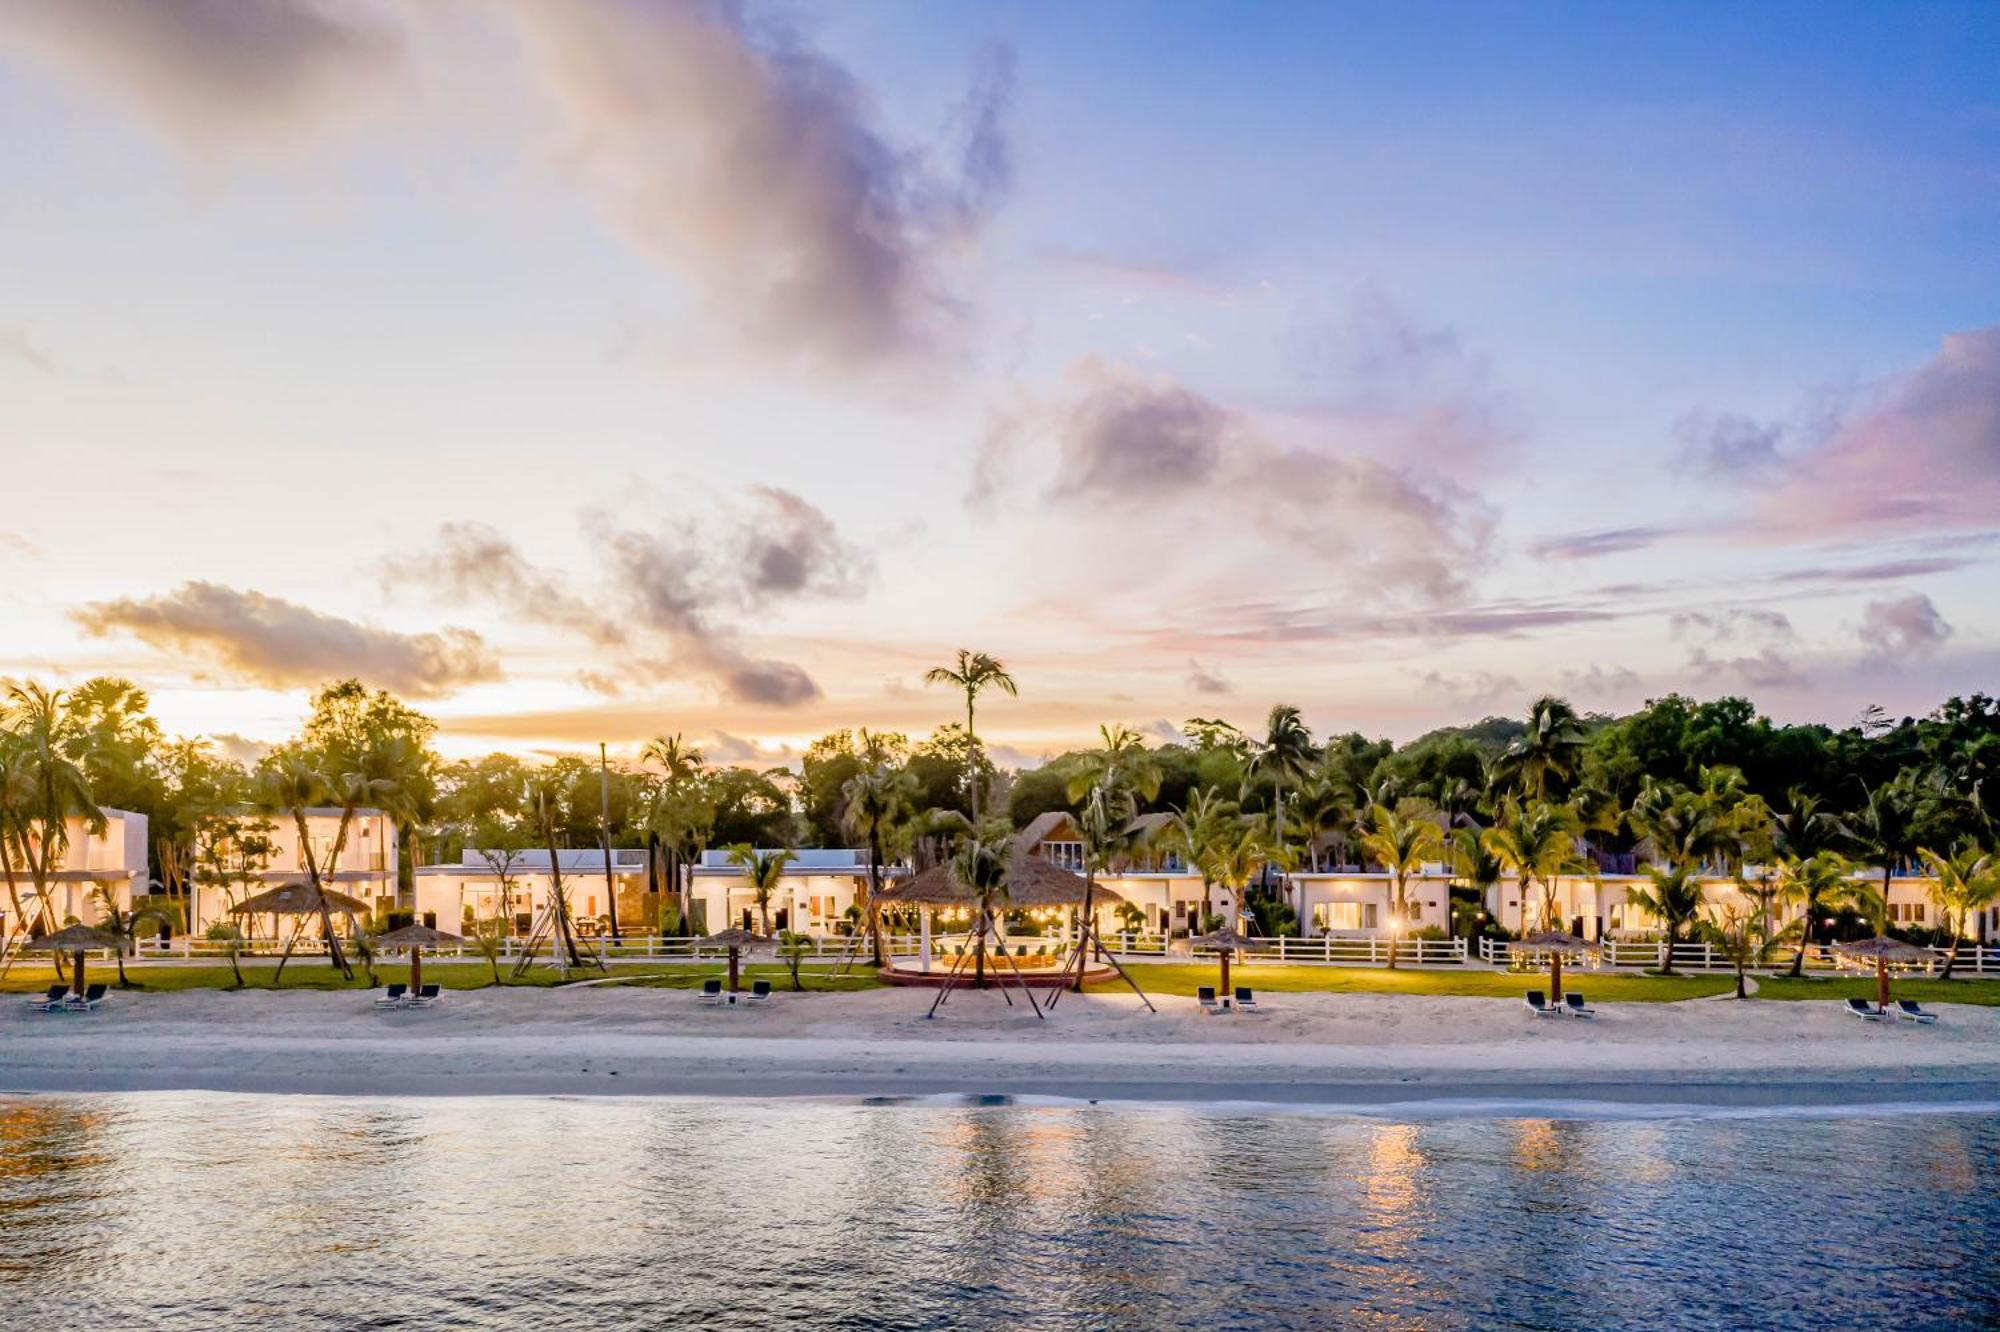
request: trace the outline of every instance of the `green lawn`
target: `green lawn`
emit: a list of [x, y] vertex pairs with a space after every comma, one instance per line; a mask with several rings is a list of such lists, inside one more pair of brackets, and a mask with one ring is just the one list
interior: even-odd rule
[[[727, 979], [727, 963], [708, 963], [700, 966], [676, 965], [670, 968], [654, 967], [653, 974], [640, 974], [620, 982], [620, 986], [641, 986], [650, 988], [695, 989], [706, 979]], [[801, 979], [806, 992], [847, 992], [882, 988], [871, 967], [858, 963], [842, 976], [832, 977], [830, 968], [801, 967]], [[753, 979], [768, 979], [776, 991], [791, 992], [792, 982], [788, 968], [782, 964], [745, 964], [741, 970], [741, 983], [746, 990]], [[646, 968], [634, 967], [629, 970], [644, 973]]]
[[[1508, 998], [1519, 999], [1531, 988], [1548, 989], [1546, 972], [1533, 976], [1484, 971], [1365, 968], [1283, 965], [1239, 964], [1232, 968], [1232, 984], [1273, 992], [1386, 993]], [[1733, 992], [1733, 978], [1723, 975], [1658, 977], [1566, 971], [1563, 987], [1583, 992], [1593, 1002], [1677, 1001]], [[1216, 984], [1218, 970], [1212, 965], [1128, 964], [1127, 971], [1149, 993], [1193, 997], [1197, 986]], [[1090, 985], [1092, 991], [1105, 992], [1125, 989], [1115, 977], [1108, 982]]]
[[[1876, 980], [1871, 975], [1822, 979], [1778, 977], [1757, 979], [1757, 998], [1788, 1001], [1805, 1000], [1843, 1001], [1851, 996], [1874, 1002], [1877, 991]], [[1908, 998], [1924, 1003], [1955, 1003], [2000, 1007], [2000, 979], [1956, 979], [1949, 981], [1926, 979], [1902, 979], [1891, 976], [1891, 999]]]
[[[295, 961], [286, 965], [281, 986], [274, 987], [275, 960], [243, 960], [242, 969], [246, 988], [298, 990], [368, 990], [365, 970], [357, 965], [353, 982], [344, 981], [334, 969], [322, 961]], [[155, 992], [231, 988], [235, 981], [227, 961], [213, 964], [127, 966], [127, 975], [138, 990]], [[453, 990], [478, 989], [492, 984], [492, 970], [486, 963], [425, 961], [423, 979]], [[52, 966], [43, 961], [15, 965], [0, 983], [0, 992], [39, 992], [56, 981]], [[504, 961], [500, 970], [509, 985], [547, 988], [564, 980], [553, 968], [538, 966], [516, 982]], [[376, 974], [383, 983], [409, 981], [409, 965], [401, 962], [377, 965]], [[94, 961], [87, 967], [86, 980], [116, 984], [116, 965]], [[610, 967], [611, 976], [640, 975], [660, 968], [623, 962]], [[569, 980], [592, 979], [604, 974], [590, 967], [571, 970]], [[718, 968], [689, 969], [692, 976], [719, 974]]]

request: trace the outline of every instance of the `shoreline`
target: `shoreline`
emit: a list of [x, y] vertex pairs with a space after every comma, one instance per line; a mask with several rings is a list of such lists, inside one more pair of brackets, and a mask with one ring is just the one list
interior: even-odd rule
[[741, 1011], [701, 1007], [686, 992], [610, 987], [576, 991], [468, 991], [429, 1011], [374, 1012], [362, 995], [303, 992], [124, 994], [98, 1013], [40, 1015], [19, 1004], [0, 1015], [0, 1095], [170, 1091], [369, 1097], [680, 1097], [894, 1102], [987, 1097], [1296, 1111], [1446, 1113], [1465, 1105], [1642, 1111], [1815, 1113], [1837, 1108], [1966, 1106], [2000, 1114], [2000, 1010], [1943, 1004], [1937, 1027], [1855, 1022], [1832, 1004], [1650, 1003], [1608, 1008], [1596, 1021], [1532, 1018], [1516, 1000], [1304, 993], [1275, 997], [1271, 1013], [1202, 1016], [1191, 1001], [1164, 999], [1156, 1016], [1115, 995], [1071, 996], [1046, 1023], [988, 993], [957, 995], [935, 1022], [902, 990], [828, 994]]

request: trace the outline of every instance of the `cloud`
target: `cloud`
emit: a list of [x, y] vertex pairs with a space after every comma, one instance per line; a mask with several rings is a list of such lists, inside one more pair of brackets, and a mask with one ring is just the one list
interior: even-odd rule
[[192, 147], [208, 150], [219, 140], [273, 139], [364, 101], [399, 61], [400, 37], [366, 6], [297, 0], [81, 0], [54, 4], [33, 0], [0, 0], [0, 49], [24, 50], [64, 77], [126, 105], [142, 119]]
[[1914, 594], [1896, 598], [1871, 601], [1864, 608], [1858, 638], [1872, 651], [1885, 657], [1934, 651], [1955, 633], [1953, 627], [1946, 622], [1928, 596]]
[[[1372, 596], [1442, 601], [1460, 597], [1489, 555], [1494, 516], [1486, 506], [1432, 468], [1399, 467], [1340, 450], [1335, 439], [1284, 445], [1264, 435], [1251, 419], [1172, 379], [1089, 358], [1072, 365], [1064, 394], [1003, 417], [977, 464], [968, 501], [975, 509], [991, 509], [1000, 494], [1027, 476], [1050, 475], [1040, 497], [1047, 503], [1097, 513], [1109, 507], [1124, 510], [1128, 527], [1143, 520], [1170, 525], [1175, 542], [1198, 541], [1197, 526], [1210, 523], [1215, 538], [1246, 549], [1254, 542], [1277, 547], [1283, 559], [1343, 573]], [[1366, 523], [1331, 524], [1329, 514], [1367, 514]]]
[[1968, 567], [1976, 562], [1970, 559], [1952, 556], [1912, 557], [1855, 566], [1793, 570], [1777, 575], [1778, 581], [1790, 583], [1863, 583], [1900, 580], [1949, 572]]
[[940, 170], [930, 153], [892, 142], [874, 123], [867, 95], [848, 70], [784, 26], [751, 22], [731, 0], [570, 0], [561, 4], [521, 3], [515, 7], [534, 63], [575, 127], [577, 168], [611, 224], [637, 247], [688, 275], [705, 293], [713, 310], [762, 345], [822, 364], [851, 365], [929, 349], [958, 318], [942, 279], [953, 249], [980, 227], [1007, 187], [1010, 168], [999, 122], [1012, 90], [1012, 57], [997, 50], [980, 62], [967, 103], [953, 117], [959, 140], [954, 171]]
[[1288, 348], [1294, 371], [1318, 396], [1319, 408], [1382, 458], [1416, 457], [1461, 469], [1488, 466], [1509, 454], [1522, 435], [1521, 412], [1511, 396], [1493, 386], [1488, 358], [1468, 346], [1457, 330], [1447, 325], [1425, 326], [1378, 286], [1364, 285], [1332, 316], [1301, 325], [1289, 335]]
[[2000, 325], [1947, 336], [1931, 361], [1880, 388], [1869, 405], [1848, 413], [1810, 447], [1795, 451], [1778, 488], [1758, 507], [1759, 529], [1792, 536], [1799, 533], [1993, 528], [2000, 522]]
[[272, 687], [313, 686], [336, 676], [355, 675], [375, 685], [414, 697], [438, 696], [464, 685], [500, 678], [500, 671], [480, 636], [468, 630], [449, 628], [436, 633], [404, 634], [359, 624], [254, 591], [243, 591], [207, 582], [189, 582], [168, 593], [149, 598], [92, 602], [72, 616], [91, 636], [129, 635], [161, 651], [199, 655], [238, 677]]
[[1409, 673], [1421, 689], [1428, 693], [1442, 696], [1452, 707], [1468, 710], [1486, 709], [1504, 700], [1521, 696], [1524, 692], [1518, 678], [1512, 675], [1488, 671], [1477, 671], [1461, 675], [1448, 675], [1436, 670]]
[[1641, 687], [1641, 679], [1637, 673], [1622, 666], [1594, 664], [1587, 668], [1566, 670], [1561, 675], [1564, 690], [1567, 694], [1586, 699], [1607, 699], [1628, 697]]
[[702, 753], [709, 761], [763, 769], [788, 764], [798, 757], [790, 746], [772, 746], [722, 730], [715, 730], [701, 745]]
[[1797, 641], [1790, 619], [1781, 612], [1761, 608], [1734, 608], [1718, 611], [1681, 611], [1670, 616], [1670, 633], [1688, 646], [1687, 670], [1704, 681], [1733, 681], [1752, 688], [1772, 687], [1799, 684], [1803, 678], [1790, 654]]
[[657, 530], [625, 527], [608, 511], [583, 515], [604, 566], [596, 584], [532, 564], [507, 535], [477, 522], [446, 523], [434, 549], [385, 561], [384, 578], [389, 587], [418, 586], [449, 601], [483, 600], [524, 621], [579, 634], [604, 653], [598, 664], [578, 674], [585, 687], [611, 695], [681, 674], [708, 680], [731, 702], [790, 707], [813, 701], [822, 693], [808, 672], [794, 663], [749, 654], [741, 645], [737, 617], [800, 601], [857, 596], [873, 573], [870, 556], [841, 535], [830, 517], [802, 497], [781, 488], [758, 485], [738, 497], [706, 502], [700, 518]]
[[1187, 662], [1188, 672], [1185, 681], [1187, 688], [1198, 694], [1213, 696], [1233, 693], [1234, 686], [1217, 671], [1204, 667], [1197, 659], [1191, 658]]
[[1554, 535], [1532, 542], [1527, 549], [1536, 558], [1570, 560], [1591, 559], [1648, 548], [1662, 541], [1681, 534], [1683, 529], [1669, 526], [1641, 525]]
[[1751, 482], [1770, 480], [1785, 467], [1787, 460], [1780, 447], [1786, 432], [1782, 425], [1760, 423], [1742, 415], [1694, 413], [1681, 417], [1674, 429], [1680, 445], [1672, 461], [1673, 470], [1696, 477]]
[[46, 375], [55, 375], [58, 371], [58, 365], [51, 353], [38, 343], [26, 328], [15, 327], [0, 330], [0, 357], [25, 366]]

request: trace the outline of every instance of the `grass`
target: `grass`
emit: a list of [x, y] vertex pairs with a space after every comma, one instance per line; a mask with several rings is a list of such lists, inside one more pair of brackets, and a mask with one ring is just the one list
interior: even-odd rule
[[[1841, 1001], [1853, 997], [1873, 1002], [1877, 992], [1877, 980], [1871, 975], [1821, 979], [1780, 977], [1758, 977], [1756, 998], [1784, 1001], [1818, 1000]], [[1891, 999], [1911, 999], [1923, 1003], [1955, 1003], [1986, 1006], [2000, 1006], [2000, 980], [1990, 979], [1900, 979], [1892, 976], [1890, 986]]]
[[[699, 966], [676, 965], [664, 973], [638, 976], [619, 982], [621, 986], [679, 989], [697, 989], [705, 979], [727, 979], [727, 964]], [[881, 983], [867, 966], [858, 964], [840, 977], [831, 976], [828, 969], [801, 968], [801, 979], [806, 992], [848, 992], [882, 988]], [[769, 979], [775, 991], [790, 992], [792, 983], [788, 968], [781, 964], [744, 965], [739, 976], [744, 989], [755, 979]]]
[[[1470, 970], [1430, 970], [1250, 964], [1232, 967], [1232, 983], [1272, 992], [1381, 993], [1520, 999], [1529, 988], [1547, 988], [1547, 974], [1530, 975]], [[1576, 972], [1565, 968], [1564, 988], [1580, 990], [1594, 1002], [1678, 1001], [1734, 992], [1733, 978], [1723, 975], [1656, 977]], [[1126, 966], [1136, 982], [1150, 993], [1193, 997], [1198, 986], [1216, 984], [1216, 967], [1153, 963]], [[1123, 983], [1116, 978], [1086, 987], [1098, 993], [1125, 989]]]
[[[246, 959], [241, 963], [246, 988], [331, 991], [370, 989], [364, 970], [357, 965], [353, 981], [343, 980], [335, 969], [321, 961], [294, 961], [285, 967], [282, 985], [273, 985], [276, 960]], [[213, 964], [127, 966], [127, 975], [140, 993], [234, 988], [234, 977], [227, 961]], [[484, 962], [443, 962], [427, 958], [423, 968], [424, 980], [452, 990], [472, 990], [492, 985], [492, 969]], [[16, 964], [0, 983], [0, 992], [40, 992], [57, 980], [52, 966], [44, 962]], [[502, 962], [501, 973], [507, 985], [540, 989], [563, 983], [563, 977], [553, 969], [539, 965], [518, 981], [509, 974], [510, 963]], [[384, 983], [409, 981], [409, 965], [400, 962], [376, 965], [377, 978]], [[93, 962], [85, 972], [88, 981], [116, 984], [116, 965]], [[609, 972], [613, 977], [644, 974], [650, 969], [642, 964], [614, 963]], [[604, 974], [590, 967], [571, 970], [569, 980], [592, 979]], [[697, 985], [699, 976], [722, 973], [713, 970], [688, 968]]]

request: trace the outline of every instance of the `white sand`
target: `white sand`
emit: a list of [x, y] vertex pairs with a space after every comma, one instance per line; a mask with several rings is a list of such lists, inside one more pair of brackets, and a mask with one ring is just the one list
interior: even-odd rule
[[1754, 1104], [2000, 1099], [2000, 1009], [1941, 1004], [1938, 1026], [1857, 1022], [1832, 1003], [1698, 1001], [1607, 1006], [1595, 1021], [1533, 1018], [1516, 1000], [1359, 995], [1270, 995], [1267, 1013], [1205, 1017], [1189, 999], [1163, 998], [1149, 1015], [1128, 995], [1068, 995], [1045, 1023], [991, 993], [957, 993], [934, 1022], [922, 1018], [932, 994], [911, 990], [775, 997], [762, 1009], [711, 1009], [684, 991], [602, 987], [455, 992], [433, 1011], [374, 1012], [366, 995], [293, 992], [121, 994], [93, 1014], [34, 1014], [11, 995], [0, 1006], [0, 1092], [173, 1089], [354, 1094], [678, 1094], [758, 1096], [1013, 1093], [1093, 1098], [1358, 1103], [1462, 1097]]

